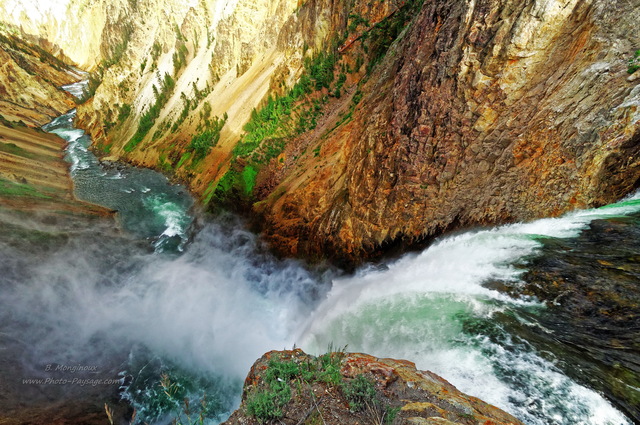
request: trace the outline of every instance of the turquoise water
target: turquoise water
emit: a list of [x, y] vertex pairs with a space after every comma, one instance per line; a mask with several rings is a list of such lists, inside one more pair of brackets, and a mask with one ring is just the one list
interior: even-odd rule
[[189, 237], [189, 228], [193, 219], [189, 210], [193, 207], [193, 200], [184, 187], [172, 184], [162, 174], [146, 169], [130, 167], [119, 164], [101, 163], [90, 150], [91, 140], [83, 130], [72, 127], [76, 112], [72, 110], [43, 127], [47, 131], [58, 135], [67, 141], [66, 158], [71, 164], [71, 173], [74, 181], [76, 196], [80, 199], [117, 210], [117, 219], [124, 230], [137, 236], [149, 239], [157, 251], [182, 251]]

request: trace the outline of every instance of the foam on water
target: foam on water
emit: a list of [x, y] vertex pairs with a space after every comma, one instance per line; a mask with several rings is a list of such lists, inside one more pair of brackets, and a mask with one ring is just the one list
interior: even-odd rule
[[[540, 309], [545, 307], [534, 300], [514, 299], [482, 285], [491, 280], [516, 282], [523, 269], [514, 266], [536, 252], [541, 246], [539, 239], [544, 237], [561, 238], [575, 237], [594, 219], [616, 217], [640, 211], [638, 194], [615, 204], [597, 209], [572, 212], [565, 216], [468, 232], [440, 239], [422, 253], [408, 255], [389, 265], [387, 270], [363, 273], [336, 281], [326, 299], [307, 321], [297, 338], [298, 343], [311, 351], [321, 352], [330, 342], [338, 346], [349, 344], [349, 350], [377, 353], [376, 355], [411, 359], [421, 368], [431, 370], [445, 377], [462, 390], [512, 412], [530, 424], [569, 424], [616, 425], [630, 423], [599, 394], [577, 384], [562, 374], [552, 362], [540, 358], [526, 342], [513, 339], [501, 328], [492, 324], [497, 314], [517, 315], [520, 309]], [[493, 339], [483, 336], [488, 332], [494, 335]]]
[[[187, 238], [188, 228], [191, 224], [191, 220], [189, 216], [185, 214], [183, 207], [179, 204], [170, 200], [165, 195], [159, 194], [145, 197], [143, 201], [144, 205], [151, 210], [153, 215], [160, 218], [165, 229], [154, 244], [157, 249], [160, 249], [166, 245], [170, 239], [176, 237], [180, 238], [180, 242], [177, 248], [179, 251], [183, 251]], [[140, 191], [144, 193], [148, 193], [149, 189], [148, 192]]]
[[62, 86], [62, 88], [71, 94], [78, 99], [82, 99], [88, 91], [89, 80], [83, 80], [83, 81], [76, 83], [71, 84]]

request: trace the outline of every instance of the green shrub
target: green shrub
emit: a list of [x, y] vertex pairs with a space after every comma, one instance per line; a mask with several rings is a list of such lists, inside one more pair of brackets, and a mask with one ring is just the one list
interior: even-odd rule
[[252, 193], [256, 183], [256, 177], [258, 172], [253, 166], [249, 165], [243, 169], [242, 176], [243, 181], [244, 185], [245, 194], [249, 195]]
[[354, 32], [357, 28], [358, 26], [362, 25], [367, 27], [371, 25], [370, 24], [368, 20], [364, 19], [361, 15], [357, 14], [350, 14], [349, 16], [349, 20], [350, 22], [348, 27], [348, 31], [350, 32]]
[[283, 407], [291, 400], [291, 382], [297, 380], [300, 389], [303, 383], [322, 382], [335, 386], [341, 385], [340, 366], [343, 353], [337, 353], [328, 353], [314, 360], [299, 362], [293, 359], [289, 360], [281, 360], [277, 358], [270, 359], [264, 375], [265, 388], [255, 392], [248, 397], [247, 404], [247, 412], [261, 421], [267, 421], [283, 417]]
[[152, 70], [156, 69], [157, 65], [157, 61], [159, 57], [162, 52], [162, 45], [157, 41], [153, 44], [151, 52], [152, 62], [151, 70]]
[[117, 119], [118, 123], [122, 123], [123, 122], [130, 116], [131, 110], [132, 110], [130, 105], [125, 103], [126, 104], [124, 104], [120, 106]]
[[392, 424], [395, 419], [397, 415], [400, 411], [402, 407], [398, 407], [392, 408], [388, 407], [386, 410], [386, 413], [384, 417], [384, 423], [387, 424]]
[[343, 386], [343, 391], [345, 396], [349, 402], [350, 409], [355, 412], [363, 411], [368, 405], [373, 407], [377, 402], [377, 393], [373, 382], [363, 374], [359, 374], [352, 380]]
[[323, 87], [328, 89], [333, 81], [334, 79], [334, 68], [337, 60], [334, 54], [322, 52], [312, 60], [306, 62], [305, 67], [310, 76], [311, 80], [313, 80], [315, 90], [321, 90]]
[[634, 54], [634, 55], [630, 60], [629, 58], [628, 69], [628, 73], [631, 74], [635, 73], [639, 68], [640, 70], [640, 50], [637, 50]]
[[194, 152], [195, 158], [197, 160], [204, 158], [210, 151], [212, 147], [216, 146], [220, 138], [220, 132], [226, 122], [226, 118], [222, 119], [215, 117], [212, 121], [207, 120], [207, 125], [204, 130], [193, 137], [188, 147], [188, 148]]
[[180, 70], [185, 66], [187, 61], [188, 49], [184, 41], [178, 41], [176, 49], [172, 57], [173, 58], [174, 74], [177, 75]]
[[300, 374], [300, 366], [294, 361], [281, 361], [276, 358], [274, 358], [269, 361], [267, 370], [264, 377], [266, 388], [255, 392], [247, 399], [247, 413], [263, 421], [280, 418], [283, 414], [282, 409], [291, 399], [291, 389], [289, 385], [290, 381]]
[[336, 386], [341, 384], [342, 380], [342, 376], [340, 373], [340, 366], [332, 363], [323, 366], [319, 372], [317, 372], [316, 379], [327, 384]]
[[184, 92], [181, 92], [181, 98], [183, 102], [183, 108], [178, 118], [171, 128], [172, 132], [176, 132], [180, 126], [185, 120], [188, 116], [188, 114], [191, 109], [191, 100], [186, 96]]
[[177, 165], [176, 164], [176, 168], [179, 168], [187, 162], [192, 156], [192, 152], [185, 152], [181, 157]]
[[287, 382], [276, 382], [267, 390], [257, 392], [249, 396], [247, 403], [247, 413], [257, 418], [262, 422], [280, 418], [283, 416], [282, 407], [286, 405], [291, 399], [291, 390]]

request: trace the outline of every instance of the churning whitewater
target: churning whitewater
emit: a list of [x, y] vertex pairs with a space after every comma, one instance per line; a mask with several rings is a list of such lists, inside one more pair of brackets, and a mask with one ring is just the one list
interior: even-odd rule
[[[487, 284], [494, 281], [517, 285], [529, 259], [539, 254], [543, 238], [574, 238], [594, 220], [640, 213], [640, 196], [634, 196], [608, 207], [571, 213], [563, 217], [473, 231], [441, 238], [420, 254], [409, 254], [388, 264], [364, 268], [354, 275], [341, 277], [334, 271], [310, 270], [297, 261], [274, 259], [235, 217], [219, 217], [193, 230], [193, 202], [185, 190], [152, 171], [102, 165], [88, 150], [89, 138], [80, 130], [72, 128], [73, 110], [45, 127], [69, 141], [68, 156], [79, 197], [117, 210], [123, 233], [113, 233], [106, 229], [79, 229], [68, 234], [57, 249], [43, 257], [24, 257], [6, 241], [0, 240], [6, 289], [0, 302], [0, 319], [17, 324], [6, 332], [8, 337], [20, 340], [31, 364], [80, 364], [87, 359], [125, 359], [120, 365], [124, 395], [138, 408], [138, 421], [161, 422], [168, 413], [156, 399], [160, 372], [197, 384], [192, 393], [207, 391], [208, 399], [216, 405], [209, 415], [212, 423], [221, 421], [238, 405], [242, 381], [253, 361], [266, 351], [297, 346], [319, 355], [330, 346], [414, 361], [418, 367], [440, 374], [463, 391], [492, 403], [530, 424], [561, 424], [618, 425], [631, 423], [602, 396], [564, 375], [553, 356], [542, 356], [527, 340], [506, 330], [499, 317], [508, 317], [544, 332], [549, 331], [531, 319], [547, 307], [534, 299], [510, 297]], [[2, 218], [17, 225], [16, 218]]]
[[[531, 299], [514, 299], [486, 286], [487, 281], [501, 281], [516, 284], [525, 269], [516, 266], [537, 253], [543, 238], [574, 238], [593, 220], [620, 217], [640, 211], [639, 195], [635, 195], [616, 204], [597, 209], [574, 212], [563, 217], [470, 232], [443, 238], [418, 255], [408, 255], [392, 264], [383, 271], [363, 271], [354, 277], [336, 280], [326, 299], [317, 309], [300, 336], [301, 346], [319, 351], [329, 342], [339, 345], [348, 345], [350, 350], [374, 352], [379, 356], [411, 359], [420, 368], [430, 370], [445, 377], [462, 391], [478, 396], [512, 413], [528, 424], [620, 424], [629, 422], [600, 395], [575, 383], [561, 373], [558, 368], [535, 353], [525, 340], [508, 334], [494, 320], [495, 313], [506, 313], [522, 321], [521, 312], [543, 310], [545, 306]], [[528, 322], [529, 326], [538, 327], [540, 332], [551, 332], [536, 324]]]
[[[253, 361], [269, 349], [291, 347], [295, 344], [314, 353], [324, 352], [329, 344], [347, 345], [350, 351], [374, 352], [378, 355], [412, 359], [418, 367], [439, 373], [459, 388], [511, 412], [528, 424], [620, 424], [631, 423], [600, 395], [572, 381], [518, 336], [507, 334], [493, 316], [506, 311], [518, 319], [520, 312], [546, 308], [534, 300], [515, 300], [482, 285], [490, 279], [517, 280], [520, 272], [513, 265], [537, 252], [539, 236], [570, 238], [595, 218], [619, 216], [640, 211], [640, 201], [633, 198], [610, 207], [574, 213], [564, 217], [465, 233], [442, 239], [420, 254], [409, 254], [384, 268], [362, 270], [356, 276], [330, 279], [308, 271], [297, 262], [276, 260], [264, 253], [253, 235], [234, 222], [205, 225], [179, 257], [142, 249], [139, 244], [102, 234], [100, 243], [87, 244], [92, 235], [77, 235], [41, 264], [24, 264], [24, 258], [14, 266], [31, 268], [29, 276], [10, 270], [21, 282], [3, 297], [2, 311], [21, 324], [22, 340], [33, 349], [33, 359], [67, 364], [96, 356], [90, 347], [122, 347], [134, 354], [141, 346], [150, 358], [160, 358], [191, 378], [204, 376], [221, 401], [216, 418], [220, 420], [239, 403], [240, 383]], [[147, 389], [130, 395], [144, 414], [151, 383]], [[161, 412], [153, 411], [146, 419], [158, 419]], [[140, 374], [131, 363], [126, 373]]]

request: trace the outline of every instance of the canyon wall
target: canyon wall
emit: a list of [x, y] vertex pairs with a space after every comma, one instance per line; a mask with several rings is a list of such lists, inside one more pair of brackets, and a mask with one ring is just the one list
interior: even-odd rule
[[[108, 157], [162, 170], [187, 184], [210, 206], [229, 205], [251, 212], [274, 248], [287, 255], [326, 256], [353, 264], [398, 245], [408, 246], [453, 229], [531, 219], [613, 202], [636, 188], [640, 172], [638, 157], [640, 88], [636, 74], [626, 72], [637, 46], [638, 1], [589, 0], [423, 0], [375, 2], [206, 0], [187, 2], [136, 0], [82, 2], [69, 0], [65, 24], [51, 17], [30, 29], [47, 36], [74, 60], [93, 69], [95, 97], [79, 108], [79, 123], [92, 134], [98, 150]], [[75, 33], [88, 31], [81, 53], [73, 51], [66, 28], [75, 16]]]
[[392, 243], [411, 243], [450, 229], [525, 220], [562, 213], [572, 209], [603, 205], [624, 196], [636, 187], [640, 171], [638, 153], [640, 147], [639, 116], [640, 88], [635, 75], [628, 79], [627, 62], [638, 47], [634, 29], [638, 16], [638, 3], [587, 1], [484, 1], [461, 2], [427, 1], [360, 90], [365, 95], [349, 122], [318, 141], [319, 157], [307, 159], [300, 174], [292, 165], [260, 208], [266, 219], [265, 230], [285, 252], [329, 253], [335, 257], [357, 259]]
[[77, 81], [81, 76], [41, 47], [22, 40], [15, 29], [0, 28], [0, 220], [7, 236], [22, 235], [18, 230], [21, 226], [14, 223], [14, 216], [25, 218], [37, 219], [38, 226], [54, 223], [60, 227], [64, 223], [78, 226], [78, 217], [89, 218], [112, 215], [112, 211], [74, 199], [73, 185], [69, 172], [69, 163], [64, 161], [66, 142], [57, 136], [43, 132], [40, 127], [75, 106], [73, 97], [58, 87]]
[[0, 27], [0, 114], [8, 121], [21, 121], [25, 124], [32, 127], [40, 127], [75, 106], [73, 97], [58, 87], [80, 80], [81, 76], [70, 69], [61, 61], [39, 46], [23, 41], [15, 29], [4, 28]]

